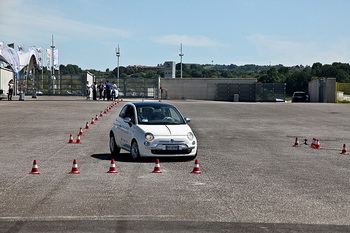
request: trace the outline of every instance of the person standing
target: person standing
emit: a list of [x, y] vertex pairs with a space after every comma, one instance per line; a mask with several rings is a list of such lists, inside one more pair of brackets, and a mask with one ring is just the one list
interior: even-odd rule
[[98, 86], [99, 94], [99, 99], [102, 99], [103, 95], [104, 87], [103, 81], [102, 83], [102, 80]]
[[10, 101], [11, 100], [12, 102], [13, 90], [14, 86], [14, 82], [13, 79], [11, 79], [8, 84], [8, 100]]
[[111, 92], [112, 86], [109, 82], [109, 80], [106, 81], [106, 86], [105, 84], [106, 88], [105, 89], [107, 101], [109, 101], [111, 98]]
[[116, 100], [114, 99], [118, 98], [118, 88], [115, 82], [113, 80], [112, 91], [112, 100]]
[[92, 86], [92, 88], [93, 100], [97, 100], [97, 82], [95, 81]]
[[91, 89], [91, 85], [89, 85], [89, 81], [87, 81], [86, 88], [86, 99], [89, 100], [90, 100]]

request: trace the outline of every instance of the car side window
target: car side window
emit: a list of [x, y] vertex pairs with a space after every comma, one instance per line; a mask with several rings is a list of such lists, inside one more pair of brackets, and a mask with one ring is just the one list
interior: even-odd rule
[[135, 122], [135, 118], [134, 109], [132, 106], [127, 106], [124, 116], [124, 118], [127, 117], [131, 118], [133, 124]]
[[128, 108], [128, 106], [124, 106], [119, 115], [119, 117], [124, 118], [125, 116], [126, 111]]

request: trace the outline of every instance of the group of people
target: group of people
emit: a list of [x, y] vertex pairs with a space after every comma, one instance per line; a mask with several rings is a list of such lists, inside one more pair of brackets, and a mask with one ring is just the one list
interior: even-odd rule
[[114, 99], [118, 98], [118, 88], [115, 82], [112, 83], [112, 84], [107, 80], [105, 83], [101, 82], [99, 84], [96, 82], [94, 82], [91, 86], [87, 80], [86, 92], [86, 96], [87, 100], [90, 100], [91, 96], [91, 91], [93, 100], [97, 100], [97, 93], [99, 93], [99, 99], [108, 100], [106, 101], [112, 100], [116, 100]]

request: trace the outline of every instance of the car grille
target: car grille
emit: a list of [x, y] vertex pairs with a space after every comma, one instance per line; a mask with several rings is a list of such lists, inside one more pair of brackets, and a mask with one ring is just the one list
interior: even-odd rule
[[167, 140], [168, 141], [161, 140], [163, 141], [159, 141], [159, 143], [164, 144], [180, 144], [184, 143], [184, 141], [180, 141], [174, 140], [173, 141]]
[[187, 149], [185, 150], [151, 150], [151, 153], [154, 154], [187, 154], [191, 153], [192, 149]]

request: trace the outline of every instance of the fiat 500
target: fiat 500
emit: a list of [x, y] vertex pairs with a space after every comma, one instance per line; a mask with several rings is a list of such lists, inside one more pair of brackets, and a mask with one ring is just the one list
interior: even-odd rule
[[124, 105], [116, 119], [109, 134], [110, 140], [109, 144], [110, 152], [114, 155], [119, 155], [122, 148], [123, 149], [130, 152], [132, 159], [138, 160], [141, 157], [176, 157], [180, 156], [192, 159], [196, 158], [197, 154], [197, 141], [195, 136], [188, 123], [191, 118], [184, 118], [176, 107], [168, 103], [160, 102], [131, 102]]

